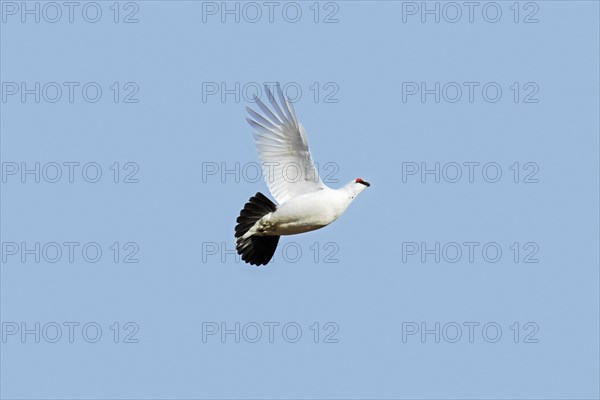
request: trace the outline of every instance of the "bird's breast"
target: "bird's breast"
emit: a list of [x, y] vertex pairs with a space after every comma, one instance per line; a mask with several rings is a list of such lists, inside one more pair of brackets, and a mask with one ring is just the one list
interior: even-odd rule
[[302, 233], [318, 229], [328, 225], [336, 219], [340, 215], [339, 208], [335, 202], [325, 196], [313, 195], [304, 195], [292, 199], [281, 205], [270, 215], [269, 222], [272, 226], [275, 234], [284, 235]]

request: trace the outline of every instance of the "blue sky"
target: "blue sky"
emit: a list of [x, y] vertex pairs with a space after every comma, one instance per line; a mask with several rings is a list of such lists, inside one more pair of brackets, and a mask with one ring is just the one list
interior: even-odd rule
[[[19, 3], [2, 2], [1, 49], [2, 268], [1, 273], [1, 396], [13, 398], [598, 398], [598, 383], [598, 217], [598, 3], [554, 1], [481, 3], [474, 8], [435, 3], [380, 1], [373, 5], [363, 1], [277, 3], [272, 9], [262, 3], [183, 2], [143, 1], [115, 5], [111, 2], [54, 8], [31, 2], [29, 15]], [[270, 196], [264, 181], [255, 177], [258, 159], [244, 108], [264, 81], [282, 83], [307, 131], [312, 152], [322, 177], [334, 188], [360, 176], [372, 184], [337, 222], [317, 232], [282, 238], [273, 262], [266, 267], [251, 267], [235, 258], [233, 230], [241, 206], [258, 190]]]

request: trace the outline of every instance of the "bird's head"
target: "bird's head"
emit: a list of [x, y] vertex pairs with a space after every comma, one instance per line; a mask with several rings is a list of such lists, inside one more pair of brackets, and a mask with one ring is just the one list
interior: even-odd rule
[[360, 193], [368, 187], [370, 186], [370, 183], [369, 183], [365, 181], [361, 178], [357, 178], [352, 182], [350, 184], [355, 195]]

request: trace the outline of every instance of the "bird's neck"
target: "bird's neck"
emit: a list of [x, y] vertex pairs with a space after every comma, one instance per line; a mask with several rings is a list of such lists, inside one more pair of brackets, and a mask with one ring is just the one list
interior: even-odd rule
[[347, 207], [350, 204], [361, 191], [357, 189], [356, 185], [354, 182], [350, 182], [338, 190], [343, 194], [345, 206]]

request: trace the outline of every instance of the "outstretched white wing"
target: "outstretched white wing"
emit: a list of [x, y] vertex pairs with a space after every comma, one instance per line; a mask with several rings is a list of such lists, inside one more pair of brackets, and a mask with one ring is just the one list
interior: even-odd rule
[[262, 165], [263, 174], [270, 191], [280, 205], [292, 198], [300, 195], [324, 189], [324, 185], [320, 179], [311, 157], [308, 146], [308, 142], [304, 128], [298, 121], [292, 104], [284, 97], [280, 85], [276, 84], [277, 100], [265, 84], [265, 91], [273, 110], [269, 108], [255, 96], [256, 103], [262, 112], [262, 115], [247, 107], [245, 107], [252, 118], [247, 118], [248, 123], [255, 129], [255, 136], [257, 149]]

